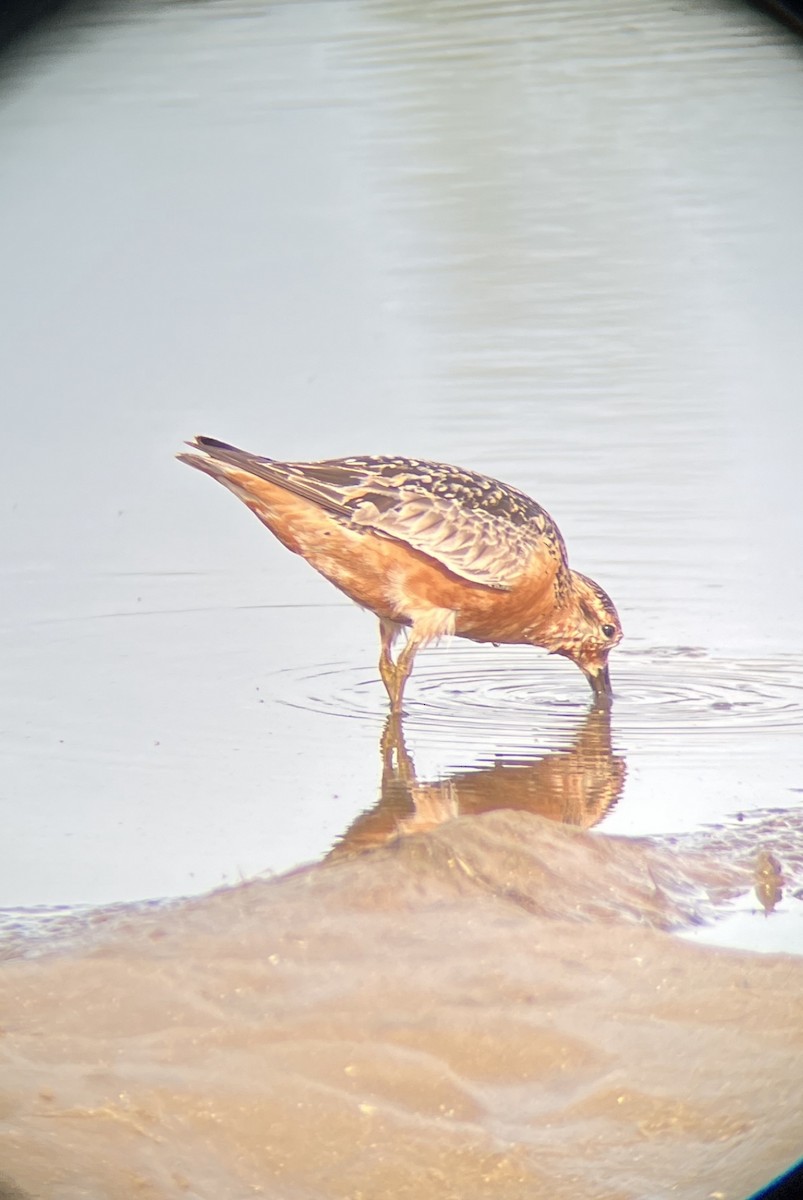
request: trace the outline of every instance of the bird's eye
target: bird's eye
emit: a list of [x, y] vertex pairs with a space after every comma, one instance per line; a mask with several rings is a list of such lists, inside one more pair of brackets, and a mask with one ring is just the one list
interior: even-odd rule
[[601, 627], [602, 629], [602, 633], [608, 638], [612, 638], [616, 631], [614, 626], [610, 624], [606, 624]]

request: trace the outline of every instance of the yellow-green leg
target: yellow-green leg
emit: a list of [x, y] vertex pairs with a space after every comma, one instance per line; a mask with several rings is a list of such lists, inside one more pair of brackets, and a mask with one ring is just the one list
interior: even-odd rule
[[381, 652], [379, 663], [380, 674], [389, 696], [392, 712], [397, 713], [401, 711], [403, 693], [406, 682], [412, 670], [414, 658], [420, 643], [412, 630], [408, 633], [407, 641], [394, 663], [391, 652], [392, 646], [399, 629], [395, 623], [380, 619]]

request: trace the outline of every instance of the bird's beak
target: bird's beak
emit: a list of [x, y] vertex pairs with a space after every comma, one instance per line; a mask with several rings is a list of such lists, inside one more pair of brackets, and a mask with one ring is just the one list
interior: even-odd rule
[[596, 700], [604, 699], [609, 701], [612, 696], [612, 691], [608, 665], [606, 664], [596, 670], [583, 668]]

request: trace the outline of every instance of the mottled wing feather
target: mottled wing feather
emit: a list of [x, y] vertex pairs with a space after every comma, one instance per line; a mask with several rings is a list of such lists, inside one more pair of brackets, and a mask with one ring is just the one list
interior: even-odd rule
[[403, 542], [433, 559], [464, 580], [507, 591], [538, 563], [546, 578], [565, 565], [565, 552], [560, 535], [548, 514], [527, 495], [478, 474], [440, 464], [402, 459], [351, 458], [316, 464], [280, 464], [283, 469], [302, 478], [320, 504], [324, 496], [328, 505], [337, 506], [350, 523]]
[[509, 589], [521, 576], [532, 553], [532, 545], [522, 531], [505, 528], [499, 521], [474, 513], [455, 512], [453, 503], [432, 499], [424, 502], [415, 494], [402, 491], [396, 506], [382, 513], [368, 496], [353, 507], [352, 524], [368, 527], [381, 535], [402, 541], [439, 562], [450, 571], [466, 580], [499, 589]]
[[526, 572], [532, 577], [536, 566], [546, 579], [567, 566], [562, 537], [548, 513], [524, 493], [479, 474], [442, 464], [404, 458], [356, 457], [310, 463], [286, 463], [255, 456], [212, 439], [198, 438], [195, 444], [213, 458], [275, 484], [315, 504], [341, 521], [405, 543], [465, 580], [499, 590], [510, 590]]

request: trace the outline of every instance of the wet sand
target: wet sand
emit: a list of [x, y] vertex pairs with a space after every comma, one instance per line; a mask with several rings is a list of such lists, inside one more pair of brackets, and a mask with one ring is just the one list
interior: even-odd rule
[[136, 1197], [430, 1198], [602, 1197], [621, 1200], [650, 1196], [743, 1198], [793, 1163], [800, 1149], [803, 959], [697, 947], [671, 933], [705, 917], [707, 903], [745, 886], [749, 864], [726, 854], [604, 837], [525, 813], [496, 811], [455, 820], [360, 854], [165, 907], [98, 910], [79, 930], [35, 958], [8, 959], [0, 977], [3, 1018], [0, 1153], [9, 1196]]

